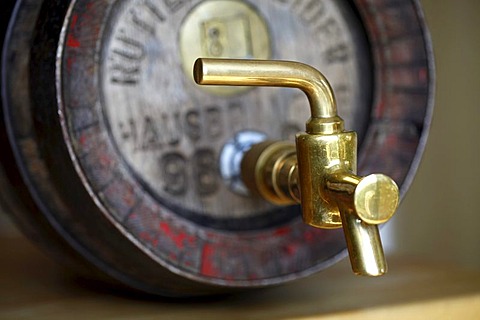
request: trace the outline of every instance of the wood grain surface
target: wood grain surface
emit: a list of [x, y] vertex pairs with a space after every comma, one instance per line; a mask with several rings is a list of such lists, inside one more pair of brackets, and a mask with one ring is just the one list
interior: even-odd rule
[[440, 263], [427, 262], [420, 259], [390, 258], [390, 272], [383, 278], [361, 278], [353, 276], [346, 261], [320, 274], [280, 287], [250, 292], [244, 294], [196, 300], [166, 300], [161, 298], [131, 295], [106, 288], [75, 277], [52, 262], [22, 237], [0, 238], [0, 319], [230, 319], [426, 319], [480, 319], [480, 271], [466, 270]]

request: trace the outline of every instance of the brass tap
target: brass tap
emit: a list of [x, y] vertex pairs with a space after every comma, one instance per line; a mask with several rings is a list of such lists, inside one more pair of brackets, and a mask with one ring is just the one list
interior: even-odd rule
[[399, 189], [391, 178], [382, 174], [373, 174], [363, 177], [356, 176], [357, 142], [356, 133], [344, 131], [344, 122], [337, 114], [336, 102], [332, 88], [325, 77], [317, 69], [301, 63], [286, 61], [212, 59], [197, 59], [194, 68], [194, 79], [198, 84], [207, 85], [268, 86], [298, 88], [306, 94], [310, 103], [311, 117], [306, 124], [306, 132], [299, 132], [296, 137], [296, 146], [287, 142], [266, 141], [253, 146], [245, 155], [242, 161], [242, 179], [248, 188], [268, 201], [278, 205], [301, 203], [303, 220], [311, 226], [330, 229], [343, 227], [353, 272], [360, 275], [379, 276], [388, 271], [377, 225], [390, 219], [395, 212], [399, 202]]

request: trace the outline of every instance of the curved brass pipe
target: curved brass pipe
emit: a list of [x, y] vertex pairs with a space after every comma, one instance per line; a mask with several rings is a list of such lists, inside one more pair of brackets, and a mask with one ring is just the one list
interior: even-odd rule
[[216, 59], [200, 58], [196, 60], [194, 67], [194, 79], [197, 84], [208, 85], [251, 86], [290, 87], [300, 89], [306, 94], [310, 104], [312, 118], [336, 118], [337, 114], [336, 101], [331, 87], [324, 75], [313, 67], [302, 63], [289, 61], [248, 60], [232, 59]]
[[194, 68], [194, 78], [197, 84], [210, 85], [264, 86], [300, 88], [307, 96], [310, 103], [311, 117], [307, 122], [306, 131], [296, 134], [296, 148], [287, 143], [267, 142], [255, 145], [245, 155], [242, 161], [242, 177], [248, 187], [268, 201], [277, 204], [289, 204], [300, 201], [302, 206], [302, 215], [305, 222], [312, 226], [322, 228], [332, 228], [343, 227], [353, 270], [358, 274], [377, 276], [386, 272], [387, 267], [377, 226], [390, 218], [394, 213], [398, 204], [399, 196], [398, 188], [392, 179], [381, 174], [375, 174], [364, 177], [356, 177], [357, 147], [356, 133], [344, 131], [342, 118], [338, 117], [333, 91], [323, 74], [312, 67], [298, 62], [279, 61], [210, 59], [197, 59]]

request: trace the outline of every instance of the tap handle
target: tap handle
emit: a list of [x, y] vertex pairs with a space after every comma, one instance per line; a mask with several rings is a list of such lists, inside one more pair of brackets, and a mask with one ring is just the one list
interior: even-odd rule
[[371, 174], [364, 177], [360, 177], [350, 173], [341, 171], [328, 175], [326, 183], [326, 188], [336, 199], [337, 204], [341, 207], [348, 207], [359, 218], [367, 224], [375, 225], [384, 223], [390, 219], [394, 214], [399, 202], [399, 189], [395, 182], [389, 177], [383, 174]]
[[359, 275], [379, 276], [387, 272], [387, 266], [377, 225], [390, 219], [394, 214], [399, 202], [399, 191], [395, 182], [389, 177], [382, 174], [372, 174], [362, 178], [349, 173], [337, 173], [327, 178], [326, 187], [331, 193], [339, 208], [341, 219], [353, 272]]

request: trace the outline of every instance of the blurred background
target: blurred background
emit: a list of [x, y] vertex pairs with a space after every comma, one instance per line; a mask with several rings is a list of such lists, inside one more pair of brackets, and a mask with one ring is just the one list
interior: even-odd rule
[[401, 205], [400, 210], [386, 230], [390, 235], [389, 248], [400, 255], [420, 255], [449, 262], [480, 268], [480, 165], [480, 1], [475, 0], [447, 1], [423, 0], [422, 3], [432, 37], [436, 63], [436, 98], [432, 124], [426, 150], [415, 179]]
[[[480, 0], [441, 0], [423, 0], [422, 2], [433, 41], [436, 61], [437, 84], [434, 117], [426, 150], [416, 177], [396, 216], [383, 231], [390, 255], [415, 256], [480, 268], [480, 188], [478, 184], [480, 180], [480, 12]], [[21, 236], [5, 215], [0, 212], [0, 232], [1, 236], [16, 237]]]

